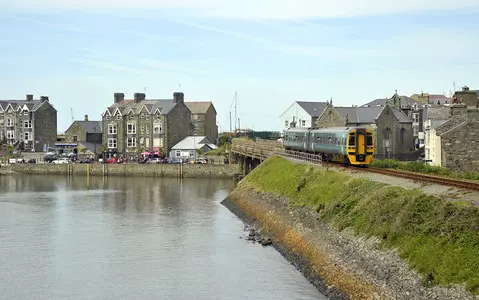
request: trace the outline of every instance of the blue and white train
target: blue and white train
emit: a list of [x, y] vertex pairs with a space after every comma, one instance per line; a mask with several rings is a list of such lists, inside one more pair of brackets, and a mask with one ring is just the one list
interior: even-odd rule
[[292, 150], [317, 154], [321, 155], [324, 161], [332, 161], [361, 166], [365, 166], [369, 165], [374, 154], [374, 132], [370, 129], [361, 127], [333, 127], [329, 128], [291, 128], [284, 131], [283, 141], [283, 145], [286, 150]]

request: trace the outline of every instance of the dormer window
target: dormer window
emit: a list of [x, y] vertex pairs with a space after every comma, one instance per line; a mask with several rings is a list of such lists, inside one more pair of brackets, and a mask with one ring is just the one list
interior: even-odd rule
[[117, 120], [121, 120], [121, 115], [117, 115], [116, 119], [117, 117]]
[[141, 119], [144, 119], [145, 117], [144, 113], [141, 114]]
[[106, 120], [110, 120], [110, 115], [106, 115]]

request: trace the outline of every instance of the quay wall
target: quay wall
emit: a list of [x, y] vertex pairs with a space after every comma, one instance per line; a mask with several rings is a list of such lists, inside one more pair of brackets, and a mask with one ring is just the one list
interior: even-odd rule
[[158, 177], [174, 177], [197, 178], [216, 178], [235, 179], [240, 172], [238, 165], [230, 164], [14, 164], [0, 169], [5, 175], [12, 172], [16, 173], [50, 175], [64, 175], [115, 176], [135, 176]]

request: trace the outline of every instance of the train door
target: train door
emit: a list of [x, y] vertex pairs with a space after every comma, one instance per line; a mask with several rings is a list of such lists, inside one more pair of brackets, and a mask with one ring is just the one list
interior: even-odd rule
[[361, 130], [357, 130], [356, 135], [356, 161], [361, 161], [359, 162], [365, 161], [366, 155], [366, 132]]

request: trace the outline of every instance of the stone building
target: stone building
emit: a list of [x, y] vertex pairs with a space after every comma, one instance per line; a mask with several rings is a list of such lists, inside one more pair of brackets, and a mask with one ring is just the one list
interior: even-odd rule
[[462, 103], [469, 107], [472, 107], [479, 108], [479, 92], [475, 90], [470, 90], [468, 86], [464, 86], [461, 91], [456, 91], [454, 94], [453, 98], [456, 98], [458, 103]]
[[108, 151], [110, 155], [123, 155], [129, 157], [135, 157], [139, 152], [148, 151], [158, 151], [164, 154], [168, 154], [173, 146], [192, 133], [191, 115], [190, 111], [184, 102], [184, 93], [173, 93], [173, 99], [146, 99], [145, 93], [134, 93], [134, 99], [125, 99], [124, 93], [114, 93], [114, 103], [106, 109], [102, 115], [103, 135], [103, 144]]
[[83, 120], [77, 120], [72, 123], [65, 133], [65, 143], [74, 144], [78, 144], [77, 150], [81, 152], [81, 148], [86, 148], [88, 154], [93, 154], [99, 152], [101, 148], [103, 136], [103, 130], [101, 121], [90, 121], [87, 114]]
[[412, 126], [412, 122], [401, 110], [396, 107], [392, 107], [387, 104], [384, 106], [360, 107], [335, 107], [331, 105], [327, 106], [317, 120], [316, 126], [320, 128], [341, 126], [356, 127], [367, 127], [375, 130], [375, 158], [394, 158], [404, 160], [410, 160], [414, 150], [414, 139]]
[[[426, 104], [417, 101], [410, 97], [398, 95], [397, 90], [391, 98], [377, 99], [363, 105], [363, 107], [373, 107], [375, 106], [380, 107], [384, 106], [389, 105], [398, 109], [402, 111], [412, 122], [415, 149], [424, 147], [425, 135], [423, 125], [423, 109]], [[421, 100], [427, 101], [427, 99], [418, 99]]]
[[48, 147], [54, 147], [57, 135], [57, 112], [50, 102], [48, 96], [41, 96], [39, 100], [34, 100], [32, 95], [28, 94], [24, 100], [0, 100], [0, 142], [12, 145], [18, 150], [29, 151], [35, 151], [40, 152], [48, 149]]
[[454, 171], [479, 171], [479, 153], [476, 148], [476, 145], [479, 144], [479, 109], [475, 108], [468, 108], [466, 104], [453, 104], [450, 108], [450, 118], [445, 122], [431, 130], [430, 137], [431, 147], [434, 147], [432, 158], [431, 164], [448, 168]]
[[214, 107], [212, 102], [185, 102], [186, 106], [188, 107], [191, 112], [191, 121], [193, 125], [193, 134], [199, 136], [207, 136], [208, 140], [214, 143], [217, 143], [218, 135], [218, 129], [217, 125], [216, 120], [217, 113]]

